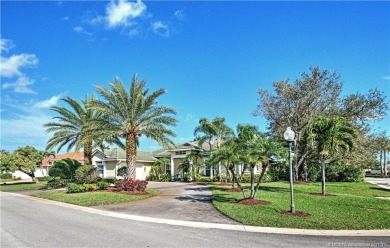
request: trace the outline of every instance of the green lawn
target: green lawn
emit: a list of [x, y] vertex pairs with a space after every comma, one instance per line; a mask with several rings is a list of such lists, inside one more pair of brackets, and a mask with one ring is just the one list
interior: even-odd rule
[[93, 206], [113, 204], [122, 203], [133, 201], [140, 200], [152, 197], [158, 195], [158, 191], [153, 189], [146, 189], [149, 194], [143, 195], [130, 195], [113, 192], [96, 192], [76, 193], [68, 194], [65, 190], [53, 191], [46, 192], [33, 195], [33, 196], [46, 199], [68, 203], [77, 205], [82, 206]]
[[219, 186], [215, 184], [209, 185], [213, 191], [213, 203], [216, 208], [225, 215], [246, 225], [261, 226], [294, 228], [307, 229], [327, 229], [331, 230], [344, 229], [354, 229], [358, 230], [367, 229], [390, 229], [390, 200], [376, 199], [376, 196], [390, 197], [390, 191], [365, 182], [353, 183], [327, 183], [327, 193], [336, 195], [327, 197], [312, 195], [309, 193], [321, 193], [321, 183], [294, 184], [294, 191], [295, 207], [296, 211], [309, 213], [310, 217], [300, 217], [283, 215], [278, 212], [283, 211], [290, 210], [290, 194], [289, 183], [285, 182], [263, 183], [256, 199], [268, 201], [272, 204], [257, 206], [249, 206], [230, 202], [236, 199], [242, 199], [242, 193], [234, 193], [224, 192], [228, 187]]
[[0, 191], [6, 192], [19, 191], [34, 190], [38, 190], [42, 188], [48, 182], [40, 182], [36, 183], [32, 182], [20, 182], [22, 183], [6, 184], [0, 184]]

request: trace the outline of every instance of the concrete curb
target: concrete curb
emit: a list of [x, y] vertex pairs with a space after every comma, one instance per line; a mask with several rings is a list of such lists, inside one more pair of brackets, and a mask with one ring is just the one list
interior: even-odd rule
[[257, 233], [280, 234], [300, 235], [321, 236], [376, 236], [380, 237], [383, 236], [390, 237], [390, 229], [376, 230], [325, 230], [303, 229], [276, 228], [272, 227], [262, 227], [243, 225], [222, 224], [201, 222], [188, 221], [165, 219], [141, 216], [125, 214], [85, 207], [44, 199], [23, 195], [15, 193], [1, 192], [1, 194], [7, 194], [31, 200], [69, 208], [100, 215], [105, 216], [137, 221], [162, 224], [209, 229], [217, 229]]

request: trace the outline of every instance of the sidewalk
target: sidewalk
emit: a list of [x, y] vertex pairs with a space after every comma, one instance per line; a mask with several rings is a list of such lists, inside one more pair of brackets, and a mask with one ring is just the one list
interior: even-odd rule
[[372, 184], [377, 185], [380, 187], [390, 190], [390, 178], [377, 178], [371, 177], [367, 177], [366, 176], [365, 181]]

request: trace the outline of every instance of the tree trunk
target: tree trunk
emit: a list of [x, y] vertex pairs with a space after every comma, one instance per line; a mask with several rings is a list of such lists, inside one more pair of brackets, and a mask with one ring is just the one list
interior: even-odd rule
[[84, 164], [88, 165], [92, 165], [92, 142], [86, 142], [86, 144], [84, 146]]
[[251, 191], [250, 192], [250, 196], [248, 197], [253, 198], [254, 196], [255, 191], [254, 186], [254, 170], [255, 164], [252, 163], [250, 166], [250, 187]]
[[130, 133], [130, 134], [127, 135], [126, 144], [126, 161], [128, 169], [128, 177], [129, 181], [131, 179], [135, 180], [136, 178], [136, 152], [137, 154], [136, 148], [137, 150], [136, 143], [136, 137], [135, 135]]
[[380, 162], [381, 176], [384, 176], [384, 167], [382, 162], [383, 160], [383, 156], [382, 158], [383, 154], [382, 152], [384, 151], [380, 151]]
[[384, 177], [388, 177], [387, 174], [387, 159], [386, 155], [387, 151], [385, 149], [383, 154], [384, 156], [383, 155], [384, 165]]
[[256, 199], [257, 194], [259, 187], [260, 182], [263, 180], [266, 170], [268, 166], [268, 163], [264, 163], [262, 167], [262, 171], [257, 183], [255, 187], [254, 196], [253, 194], [253, 199]]
[[325, 189], [325, 163], [324, 159], [321, 159], [322, 169], [322, 195], [325, 195], [326, 194]]
[[246, 198], [244, 190], [239, 181], [238, 181], [236, 176], [234, 172], [234, 169], [231, 169], [231, 172], [233, 177], [233, 181], [235, 180], [243, 195], [244, 200]]

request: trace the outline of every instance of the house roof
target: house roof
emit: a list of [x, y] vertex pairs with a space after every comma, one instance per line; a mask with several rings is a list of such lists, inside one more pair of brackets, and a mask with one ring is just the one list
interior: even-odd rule
[[[104, 152], [106, 159], [111, 159], [109, 158], [116, 159], [126, 159], [126, 151], [120, 148], [114, 148], [112, 149], [104, 150]], [[150, 161], [152, 162], [156, 160], [156, 158], [154, 157], [152, 152], [150, 152], [138, 150], [137, 153], [136, 160], [139, 161]]]
[[45, 157], [42, 161], [42, 165], [49, 165], [50, 162], [61, 160], [67, 158], [73, 159], [78, 161], [82, 161], [84, 160], [84, 156], [83, 152], [69, 152], [71, 153], [60, 154], [54, 155], [56, 156]]

